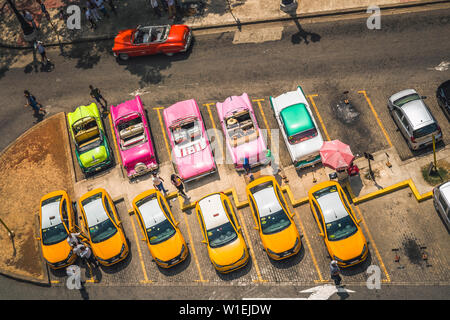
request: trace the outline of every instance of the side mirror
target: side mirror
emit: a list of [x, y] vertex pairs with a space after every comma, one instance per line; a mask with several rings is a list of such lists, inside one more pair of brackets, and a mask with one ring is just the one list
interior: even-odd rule
[[296, 214], [295, 210], [292, 214], [291, 212], [291, 217], [294, 217]]
[[117, 224], [119, 226], [121, 226], [122, 222], [121, 224], [121, 221], [118, 221]]
[[174, 225], [177, 226], [181, 223], [180, 222], [174, 221]]
[[320, 236], [323, 238], [324, 238], [324, 233], [320, 232], [319, 235]]
[[205, 240], [200, 241], [205, 244], [207, 244], [207, 241]]
[[358, 226], [362, 221], [362, 219], [358, 219], [360, 220], [357, 220]]
[[146, 242], [146, 238], [143, 238], [140, 240]]
[[35, 239], [36, 241], [40, 241], [42, 239], [40, 237], [36, 237]]
[[421, 96], [421, 99], [427, 99], [427, 96]]
[[259, 231], [259, 227], [255, 226], [254, 229]]

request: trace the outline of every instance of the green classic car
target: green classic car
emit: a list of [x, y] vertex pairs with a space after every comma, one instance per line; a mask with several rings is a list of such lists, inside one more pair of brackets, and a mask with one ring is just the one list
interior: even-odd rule
[[110, 166], [113, 162], [113, 156], [109, 146], [98, 108], [96, 104], [93, 103], [88, 106], [81, 106], [67, 116], [70, 132], [76, 148], [75, 149], [78, 162], [84, 174], [91, 174]]

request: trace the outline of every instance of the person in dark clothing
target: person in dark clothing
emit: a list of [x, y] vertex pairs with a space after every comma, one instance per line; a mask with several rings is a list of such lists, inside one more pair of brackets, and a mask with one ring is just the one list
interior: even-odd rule
[[332, 260], [330, 264], [330, 269], [331, 279], [333, 279], [336, 286], [340, 286], [342, 279], [340, 275], [340, 270], [339, 268], [336, 260]]
[[103, 108], [103, 112], [107, 112], [107, 102], [101, 94], [99, 89], [97, 88], [95, 88], [91, 85], [89, 85], [90, 91], [91, 89], [90, 93], [91, 97], [95, 99], [102, 107]]
[[185, 192], [184, 191], [184, 187], [183, 183], [181, 179], [178, 175], [174, 174], [171, 175], [171, 180], [172, 184], [176, 187], [180, 195], [187, 199], [189, 198]]
[[24, 90], [24, 95], [27, 100], [27, 104], [24, 106], [28, 106], [30, 107], [34, 110], [35, 114], [35, 115], [39, 115], [42, 111], [42, 114], [47, 114], [47, 112], [43, 107], [41, 103], [37, 102], [36, 98], [27, 90]]

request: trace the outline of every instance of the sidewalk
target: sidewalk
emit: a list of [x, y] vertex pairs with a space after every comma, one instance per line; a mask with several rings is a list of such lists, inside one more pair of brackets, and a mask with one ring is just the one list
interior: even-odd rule
[[[178, 17], [175, 21], [169, 20], [166, 11], [160, 19], [154, 14], [148, 0], [113, 0], [116, 7], [117, 15], [113, 13], [105, 0], [105, 6], [110, 16], [109, 18], [103, 17], [98, 23], [98, 28], [93, 31], [89, 29], [85, 16], [81, 10], [81, 30], [68, 30], [64, 21], [59, 18], [59, 11], [73, 4], [79, 5], [82, 11], [86, 1], [66, 0], [42, 0], [50, 14], [54, 29], [44, 16], [35, 0], [16, 1], [18, 10], [28, 9], [34, 15], [36, 23], [40, 29], [39, 38], [46, 44], [70, 43], [78, 41], [86, 41], [98, 39], [112, 38], [116, 35], [118, 30], [131, 28], [139, 25], [179, 24], [186, 24], [194, 29], [198, 29], [243, 24], [291, 18], [294, 14], [290, 15], [280, 10], [280, 0], [204, 0], [206, 5], [202, 14], [189, 16], [180, 12]], [[298, 0], [299, 4], [295, 13], [296, 17], [309, 17], [317, 15], [339, 13], [351, 11], [365, 12], [370, 5], [378, 5], [380, 8], [407, 5], [426, 4], [443, 1], [435, 0]], [[19, 47], [29, 46], [23, 39], [21, 28], [9, 5], [5, 2], [0, 8], [0, 46]]]

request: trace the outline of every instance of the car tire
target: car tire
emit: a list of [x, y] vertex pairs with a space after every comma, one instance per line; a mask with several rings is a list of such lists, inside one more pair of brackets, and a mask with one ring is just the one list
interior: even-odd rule
[[119, 59], [123, 61], [125, 61], [129, 59], [129, 55], [124, 53], [120, 53], [118, 56]]
[[165, 55], [170, 57], [174, 55], [174, 53], [172, 52], [164, 52]]

